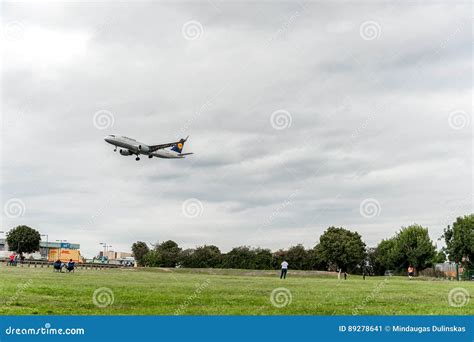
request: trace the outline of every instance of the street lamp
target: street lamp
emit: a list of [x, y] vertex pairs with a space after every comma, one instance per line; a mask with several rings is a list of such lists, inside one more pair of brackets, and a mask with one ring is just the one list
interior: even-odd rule
[[42, 234], [39, 236], [46, 236], [46, 260], [50, 259], [49, 258], [49, 240], [48, 242], [49, 237], [48, 234]]
[[104, 253], [106, 252], [108, 247], [113, 247], [107, 244], [109, 243], [104, 242], [100, 242], [100, 245], [102, 245], [104, 249]]
[[98, 243], [103, 246], [104, 250], [102, 260], [105, 261], [106, 253], [108, 248], [113, 247], [110, 245], [107, 244], [109, 243], [103, 242]]

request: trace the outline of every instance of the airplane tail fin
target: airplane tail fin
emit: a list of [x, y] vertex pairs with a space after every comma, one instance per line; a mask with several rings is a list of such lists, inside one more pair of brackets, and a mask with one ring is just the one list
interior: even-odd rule
[[182, 139], [176, 144], [171, 148], [171, 150], [176, 152], [180, 154], [181, 154], [182, 151], [184, 147], [185, 142], [186, 142], [189, 137], [189, 136], [184, 139]]

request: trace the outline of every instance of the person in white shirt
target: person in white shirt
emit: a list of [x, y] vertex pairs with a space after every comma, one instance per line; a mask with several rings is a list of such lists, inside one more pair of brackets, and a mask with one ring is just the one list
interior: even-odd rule
[[286, 277], [288, 269], [288, 262], [287, 262], [284, 260], [281, 264], [281, 272], [280, 279], [286, 279]]

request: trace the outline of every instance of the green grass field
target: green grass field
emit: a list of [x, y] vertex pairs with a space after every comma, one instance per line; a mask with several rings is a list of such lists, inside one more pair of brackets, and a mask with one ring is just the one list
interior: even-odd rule
[[[291, 271], [287, 280], [278, 280], [278, 272], [272, 271], [168, 269], [139, 269], [79, 270], [70, 274], [54, 273], [50, 268], [7, 267], [2, 265], [0, 269], [1, 305], [0, 314], [7, 315], [169, 315], [324, 315], [474, 315], [474, 282], [459, 282], [439, 280], [409, 280], [403, 277], [368, 277], [365, 281], [359, 276], [349, 276], [348, 280], [338, 280], [334, 275]], [[458, 288], [454, 304], [464, 304], [458, 308], [449, 304], [448, 295], [453, 288]], [[274, 290], [274, 305], [270, 299]]]

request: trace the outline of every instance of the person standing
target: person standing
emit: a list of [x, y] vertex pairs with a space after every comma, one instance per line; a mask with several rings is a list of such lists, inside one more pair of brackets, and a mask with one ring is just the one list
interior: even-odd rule
[[414, 275], [414, 268], [410, 265], [408, 268], [408, 274], [410, 280]]
[[288, 262], [287, 262], [284, 260], [281, 264], [281, 272], [280, 279], [286, 279], [286, 277], [288, 269]]
[[9, 258], [10, 262], [10, 266], [14, 266], [15, 255], [16, 254], [12, 253]]

